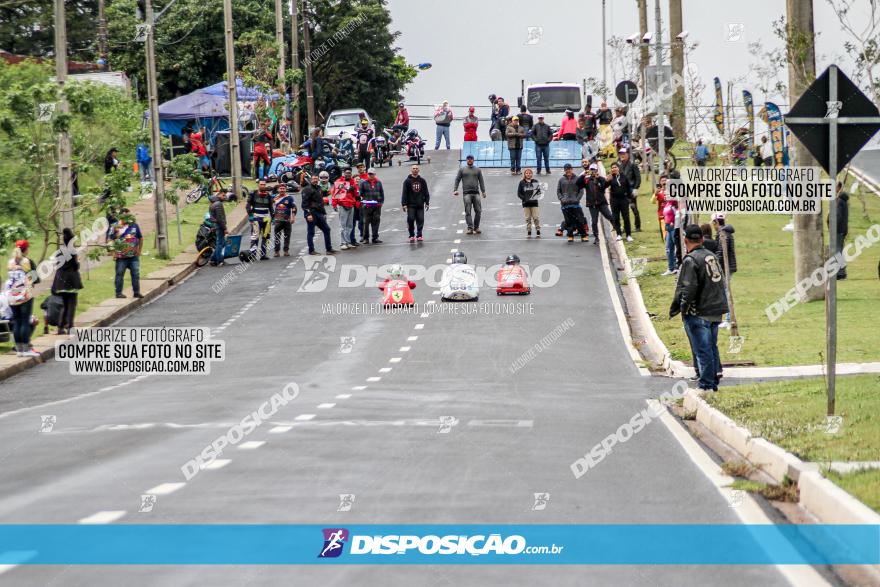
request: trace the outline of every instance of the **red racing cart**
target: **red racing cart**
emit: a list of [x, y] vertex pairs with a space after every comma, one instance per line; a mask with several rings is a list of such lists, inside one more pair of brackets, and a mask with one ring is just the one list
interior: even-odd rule
[[520, 265], [520, 260], [517, 255], [513, 254], [508, 256], [505, 265], [496, 273], [496, 292], [498, 296], [511, 294], [526, 295], [530, 294], [530, 287], [528, 281], [527, 275]]
[[395, 265], [390, 269], [390, 274], [378, 287], [383, 293], [383, 299], [382, 303], [384, 307], [399, 306], [415, 306], [414, 297], [411, 291], [416, 287], [415, 283], [404, 278], [403, 271], [400, 265]]

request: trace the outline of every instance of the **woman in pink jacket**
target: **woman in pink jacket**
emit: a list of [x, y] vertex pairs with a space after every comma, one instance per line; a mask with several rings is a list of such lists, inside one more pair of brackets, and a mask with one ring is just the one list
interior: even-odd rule
[[560, 127], [556, 135], [556, 140], [563, 140], [574, 141], [576, 140], [577, 126], [577, 120], [571, 110], [566, 110], [561, 122]]

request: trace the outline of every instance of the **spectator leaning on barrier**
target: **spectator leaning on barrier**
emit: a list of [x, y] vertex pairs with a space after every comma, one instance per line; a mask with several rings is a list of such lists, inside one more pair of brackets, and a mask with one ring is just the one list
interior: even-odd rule
[[51, 289], [52, 294], [61, 297], [63, 304], [58, 323], [58, 334], [69, 334], [71, 328], [73, 328], [79, 290], [83, 289], [80, 271], [80, 266], [75, 249], [73, 245], [74, 234], [71, 228], [64, 228], [62, 232], [63, 250], [55, 253], [65, 259], [55, 273]]
[[541, 174], [542, 158], [543, 160], [546, 173], [550, 175], [549, 156], [549, 145], [553, 137], [552, 128], [544, 122], [544, 116], [540, 113], [537, 118], [537, 122], [531, 131], [531, 136], [535, 143], [535, 147], [537, 166], [537, 174]]
[[215, 237], [215, 244], [213, 253], [210, 262], [211, 266], [225, 265], [224, 256], [224, 251], [226, 244], [226, 236], [228, 230], [224, 204], [227, 199], [227, 192], [219, 192], [209, 207], [209, 218], [214, 223]]
[[461, 185], [463, 193], [463, 202], [467, 226], [467, 234], [481, 233], [479, 228], [482, 208], [481, 199], [486, 197], [485, 185], [481, 169], [474, 164], [474, 156], [469, 154], [466, 158], [466, 165], [459, 168], [454, 183], [453, 196], [458, 195], [459, 186]]
[[575, 141], [577, 137], [577, 120], [571, 110], [566, 110], [562, 118], [559, 129], [556, 134], [556, 140]]
[[703, 236], [700, 227], [696, 225], [690, 225], [685, 228], [685, 245], [688, 251], [683, 260], [669, 314], [670, 318], [681, 313], [685, 329], [695, 355], [697, 363], [698, 385], [699, 389], [717, 391], [721, 366], [717, 343], [718, 329], [724, 315], [728, 310], [722, 274], [717, 258], [703, 246]]
[[34, 268], [22, 250], [21, 243], [27, 248], [27, 241], [18, 241], [7, 266], [8, 278], [4, 285], [3, 292], [11, 313], [12, 332], [17, 356], [22, 357], [31, 357], [39, 355], [31, 348], [30, 339], [32, 330], [31, 319], [33, 307], [33, 284], [32, 277]]
[[111, 241], [113, 241], [115, 261], [115, 286], [116, 298], [125, 298], [126, 296], [122, 293], [124, 284], [124, 278], [126, 270], [130, 272], [134, 298], [142, 298], [139, 279], [139, 260], [143, 244], [143, 235], [132, 214], [126, 207], [120, 210], [118, 222], [112, 229]]
[[453, 112], [449, 105], [448, 101], [444, 100], [440, 106], [438, 106], [434, 113], [434, 119], [436, 126], [436, 131], [435, 150], [440, 149], [441, 138], [445, 138], [446, 150], [450, 149], [450, 126], [454, 118]]

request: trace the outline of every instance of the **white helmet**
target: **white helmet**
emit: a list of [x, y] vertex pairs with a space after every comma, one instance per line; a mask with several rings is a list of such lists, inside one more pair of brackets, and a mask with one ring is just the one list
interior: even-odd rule
[[397, 279], [401, 279], [404, 274], [403, 267], [399, 264], [393, 264], [389, 270], [389, 274], [391, 278]]

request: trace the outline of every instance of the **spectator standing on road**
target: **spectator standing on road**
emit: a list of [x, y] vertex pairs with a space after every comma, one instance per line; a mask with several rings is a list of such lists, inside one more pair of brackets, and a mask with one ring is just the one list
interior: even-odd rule
[[523, 148], [523, 144], [526, 134], [526, 130], [520, 125], [518, 116], [513, 116], [506, 130], [506, 135], [508, 147], [510, 154], [511, 165], [510, 170], [512, 175], [518, 175], [521, 171], [521, 161]]
[[359, 194], [356, 180], [352, 176], [351, 168], [346, 168], [341, 177], [334, 182], [332, 190], [332, 206], [339, 214], [341, 238], [342, 243], [339, 249], [346, 250], [359, 246], [354, 237], [355, 210], [359, 205]]
[[[607, 179], [610, 198], [614, 229], [617, 234], [617, 240], [621, 240], [624, 233], [627, 241], [632, 242], [630, 218], [629, 215], [629, 207], [632, 189], [630, 184], [626, 177], [622, 175], [619, 164], [615, 162], [611, 166], [611, 175]], [[621, 229], [621, 215], [623, 218], [623, 232]]]
[[[354, 210], [354, 226], [356, 228], [362, 243], [364, 241], [364, 223], [362, 206], [357, 206]], [[367, 165], [362, 161], [357, 164], [357, 169], [358, 175], [354, 179], [356, 184], [359, 188], [362, 181], [366, 181], [370, 178], [367, 172]], [[351, 235], [351, 242], [357, 243], [354, 230], [353, 228]]]
[[149, 149], [147, 145], [143, 143], [138, 143], [136, 147], [136, 158], [140, 179], [142, 183], [147, 182], [151, 180], [151, 169], [150, 169], [152, 158], [151, 158]]
[[363, 234], [362, 243], [368, 243], [379, 244], [383, 242], [379, 239], [379, 230], [381, 214], [381, 209], [384, 202], [384, 191], [382, 183], [376, 176], [375, 170], [371, 169], [367, 172], [368, 178], [360, 181], [359, 188], [361, 199], [361, 216], [363, 220]]
[[[837, 192], [837, 198], [836, 202], [837, 212], [836, 238], [835, 245], [835, 253], [840, 254], [840, 267], [836, 276], [837, 280], [847, 280], [846, 260], [842, 253], [845, 240], [848, 233], [849, 200], [849, 196], [847, 192], [843, 190], [843, 184], [839, 181], [836, 186]], [[830, 215], [828, 221], [830, 225]]]
[[401, 205], [402, 211], [407, 214], [407, 223], [410, 243], [423, 241], [423, 230], [425, 213], [429, 208], [430, 196], [427, 181], [419, 175], [420, 169], [418, 165], [413, 165], [409, 176], [404, 180], [402, 188]]
[[141, 298], [139, 276], [139, 260], [143, 244], [143, 236], [139, 227], [130, 211], [126, 208], [121, 208], [119, 215], [118, 222], [112, 229], [112, 238], [114, 247], [115, 267], [115, 286], [116, 298], [125, 298], [126, 296], [122, 293], [124, 284], [124, 277], [126, 270], [130, 271], [134, 298]]
[[641, 232], [641, 221], [637, 201], [637, 197], [638, 191], [641, 185], [641, 173], [638, 166], [631, 159], [629, 151], [625, 149], [620, 149], [618, 163], [620, 173], [628, 182], [631, 190], [628, 204], [633, 213], [635, 232]]
[[559, 129], [556, 135], [557, 140], [574, 141], [577, 139], [577, 121], [572, 110], [566, 110], [562, 118]]
[[[302, 207], [307, 223], [307, 233], [308, 255], [315, 255], [314, 240], [315, 227], [322, 231], [324, 239], [325, 253], [329, 255], [335, 254], [336, 251], [332, 249], [330, 233], [330, 228], [326, 221], [325, 198], [326, 191], [322, 188], [319, 176], [312, 175], [309, 184], [302, 190]], [[322, 171], [321, 175], [327, 173]]]
[[531, 130], [534, 125], [534, 120], [532, 115], [528, 113], [527, 106], [524, 104], [520, 106], [519, 121], [520, 125], [525, 129], [527, 138], [529, 136]]
[[708, 148], [704, 145], [702, 140], [698, 139], [694, 154], [696, 165], [701, 167], [705, 167], [709, 156], [709, 152]]
[[526, 168], [523, 174], [523, 178], [519, 183], [517, 193], [518, 198], [521, 200], [526, 222], [527, 234], [527, 238], [530, 238], [532, 234], [532, 227], [534, 226], [536, 233], [536, 237], [541, 238], [541, 227], [539, 215], [539, 200], [543, 195], [541, 184], [533, 178], [533, 172], [531, 168]]
[[282, 239], [283, 241], [283, 256], [288, 257], [291, 240], [292, 230], [292, 225], [295, 221], [297, 210], [296, 202], [292, 194], [288, 193], [286, 184], [278, 184], [278, 191], [273, 200], [274, 256], [278, 258], [282, 248]]
[[398, 130], [402, 133], [404, 133], [408, 130], [410, 121], [409, 113], [402, 101], [398, 105], [398, 110], [392, 129], [394, 130]]
[[685, 244], [687, 252], [683, 260], [669, 314], [671, 318], [681, 312], [685, 330], [697, 360], [698, 387], [703, 390], [717, 391], [721, 366], [717, 343], [718, 329], [723, 315], [729, 310], [723, 283], [723, 274], [716, 257], [703, 246], [703, 236], [700, 227], [696, 225], [690, 225], [685, 228]]
[[607, 183], [606, 179], [598, 175], [598, 166], [590, 163], [587, 173], [580, 175], [581, 186], [585, 194], [585, 202], [590, 214], [591, 226], [594, 238], [593, 243], [599, 245], [599, 221], [598, 219], [600, 214], [611, 223], [614, 224], [605, 194]]
[[436, 125], [436, 131], [435, 150], [440, 149], [441, 138], [445, 138], [446, 150], [450, 149], [450, 126], [454, 118], [453, 112], [449, 105], [447, 100], [444, 100], [440, 106], [438, 106], [434, 113], [434, 121]]
[[474, 155], [467, 155], [466, 164], [459, 169], [455, 179], [453, 195], [458, 195], [459, 186], [461, 185], [463, 193], [463, 202], [467, 226], [467, 234], [481, 233], [479, 228], [481, 217], [481, 197], [486, 198], [485, 184], [481, 169], [474, 164]]
[[251, 227], [250, 251], [251, 259], [255, 258], [259, 250], [261, 260], [267, 260], [267, 242], [271, 228], [270, 224], [273, 212], [273, 203], [272, 194], [268, 191], [266, 181], [260, 179], [257, 190], [251, 191], [246, 207]]
[[52, 294], [60, 297], [63, 304], [58, 323], [58, 334], [69, 334], [74, 325], [74, 321], [77, 303], [78, 293], [83, 287], [80, 272], [80, 266], [75, 248], [72, 243], [74, 239], [73, 229], [64, 228], [62, 232], [62, 249], [55, 253], [64, 260], [55, 273], [51, 289]]
[[580, 203], [581, 193], [578, 178], [574, 176], [572, 166], [566, 162], [564, 166], [564, 174], [559, 180], [557, 186], [557, 196], [560, 202], [564, 220], [562, 228], [566, 230], [568, 243], [574, 241], [573, 233], [577, 232], [581, 237], [581, 242], [588, 242], [588, 236], [585, 229], [586, 221]]
[[544, 121], [544, 115], [538, 114], [538, 121], [531, 131], [532, 138], [535, 143], [535, 147], [537, 166], [537, 174], [541, 174], [542, 160], [543, 159], [545, 171], [548, 175], [550, 174], [549, 157], [549, 145], [553, 137], [552, 129]]
[[17, 357], [31, 357], [40, 355], [30, 347], [30, 338], [32, 330], [31, 319], [33, 307], [33, 287], [32, 276], [33, 268], [19, 245], [19, 240], [7, 265], [8, 277], [3, 289], [4, 296], [12, 315], [11, 321], [12, 331]]
[[215, 237], [215, 244], [214, 249], [210, 263], [213, 266], [225, 265], [224, 256], [224, 251], [226, 244], [226, 236], [228, 232], [227, 220], [225, 212], [224, 203], [227, 199], [227, 192], [219, 192], [209, 207], [209, 218], [214, 223]]
[[473, 142], [478, 140], [477, 132], [479, 121], [478, 117], [475, 114], [475, 108], [471, 106], [468, 113], [463, 122], [464, 134], [464, 142]]
[[360, 127], [356, 129], [354, 140], [357, 149], [356, 154], [356, 160], [361, 164], [363, 164], [365, 169], [369, 166], [371, 157], [369, 148], [374, 135], [373, 129], [369, 127], [369, 121], [363, 118], [360, 122]]

